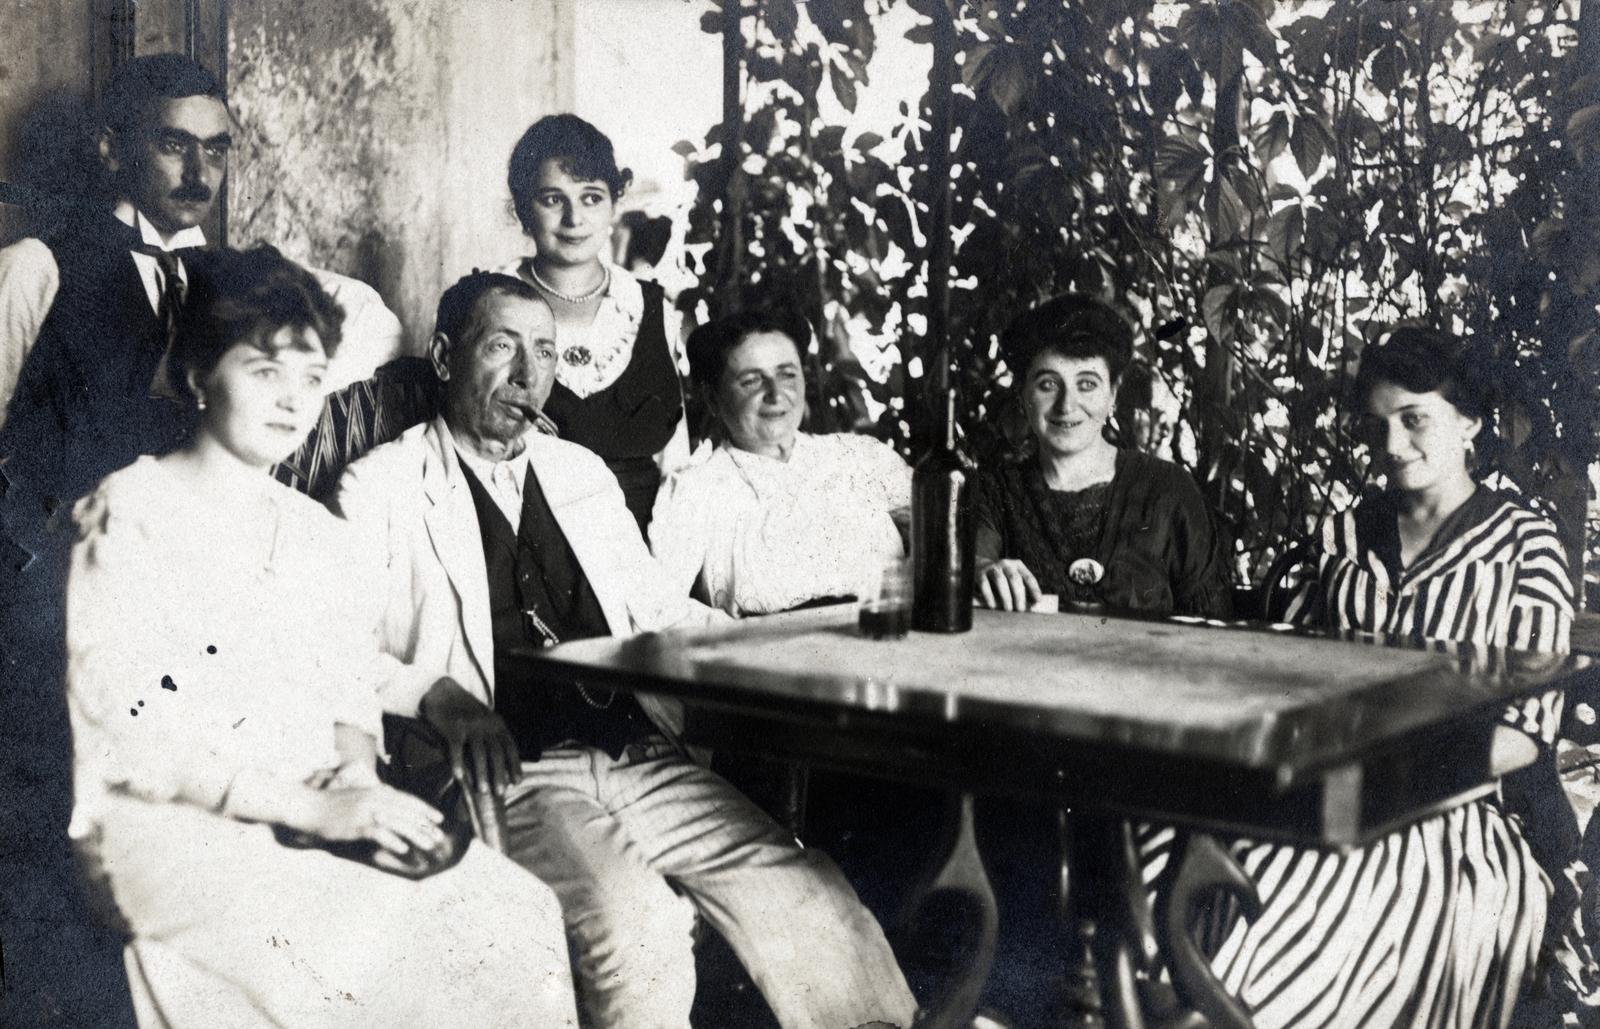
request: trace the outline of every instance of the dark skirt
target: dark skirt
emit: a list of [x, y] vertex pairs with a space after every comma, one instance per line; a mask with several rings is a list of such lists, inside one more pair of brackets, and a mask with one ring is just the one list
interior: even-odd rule
[[660, 472], [652, 457], [609, 459], [607, 465], [617, 479], [623, 492], [626, 505], [638, 524], [642, 535], [648, 540], [648, 530], [655, 501], [661, 481]]

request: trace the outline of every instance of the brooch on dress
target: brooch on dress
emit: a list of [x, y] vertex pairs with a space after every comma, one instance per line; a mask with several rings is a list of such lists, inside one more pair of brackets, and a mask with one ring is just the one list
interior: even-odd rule
[[1084, 558], [1073, 562], [1068, 568], [1068, 577], [1074, 584], [1087, 586], [1097, 583], [1104, 577], [1104, 568], [1096, 559]]
[[562, 357], [567, 364], [575, 366], [582, 366], [590, 364], [592, 360], [592, 356], [588, 348], [581, 345], [573, 345], [564, 351]]

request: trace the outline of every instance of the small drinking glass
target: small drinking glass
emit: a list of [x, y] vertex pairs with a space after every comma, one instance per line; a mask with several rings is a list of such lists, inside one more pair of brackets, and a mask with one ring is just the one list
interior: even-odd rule
[[876, 598], [872, 599], [870, 591], [864, 594], [859, 613], [859, 627], [862, 634], [877, 640], [904, 637], [910, 629], [911, 613], [911, 579], [909, 562], [901, 558], [887, 561], [882, 568]]

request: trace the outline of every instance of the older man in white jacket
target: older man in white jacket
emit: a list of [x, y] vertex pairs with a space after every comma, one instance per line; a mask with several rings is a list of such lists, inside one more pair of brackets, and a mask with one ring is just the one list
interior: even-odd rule
[[386, 710], [428, 719], [449, 738], [459, 775], [505, 793], [510, 855], [556, 890], [575, 949], [580, 993], [595, 1025], [687, 1029], [695, 982], [691, 935], [695, 908], [730, 942], [785, 1029], [847, 1029], [876, 1020], [908, 1028], [916, 1007], [880, 928], [828, 857], [806, 850], [725, 781], [687, 759], [676, 737], [682, 726], [677, 706], [663, 699], [497, 675], [495, 654], [589, 636], [649, 631], [718, 617], [673, 589], [651, 557], [605, 463], [588, 451], [534, 430], [556, 369], [555, 318], [531, 287], [509, 276], [475, 272], [448, 290], [440, 304], [431, 357], [446, 389], [445, 415], [354, 462], [340, 484], [340, 511], [387, 545], [389, 595], [382, 633], [395, 665], [383, 692]]

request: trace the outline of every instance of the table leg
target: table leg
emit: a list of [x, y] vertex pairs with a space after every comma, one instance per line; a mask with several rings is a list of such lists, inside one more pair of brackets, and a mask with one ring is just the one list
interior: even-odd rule
[[1075, 1029], [1146, 1029], [1143, 1006], [1138, 995], [1138, 976], [1153, 958], [1154, 934], [1149, 925], [1148, 904], [1135, 894], [1142, 891], [1142, 880], [1123, 820], [1097, 812], [1073, 814], [1063, 811], [1060, 816], [1062, 847], [1062, 910], [1070, 935], [1075, 932], [1077, 941], [1068, 952], [1073, 956], [1067, 974], [1066, 1023]]
[[947, 821], [947, 831], [937, 852], [949, 854], [941, 864], [911, 891], [902, 909], [901, 924], [907, 926], [915, 924], [918, 912], [932, 895], [948, 890], [970, 898], [978, 909], [980, 924], [979, 939], [970, 959], [936, 1001], [921, 1012], [915, 1024], [918, 1029], [966, 1029], [970, 1027], [994, 958], [998, 929], [998, 912], [993, 891], [977, 847], [974, 817], [974, 796], [963, 792], [954, 801], [953, 817]]
[[809, 789], [810, 767], [806, 762], [785, 761], [783, 775], [783, 794], [781, 801], [786, 819], [785, 825], [796, 839], [804, 839]]
[[[1261, 903], [1251, 880], [1214, 838], [1204, 834], [1179, 834], [1171, 855], [1176, 872], [1157, 918], [1151, 909], [1131, 823], [1109, 815], [1090, 813], [1063, 817], [1063, 913], [1081, 941], [1070, 953], [1085, 955], [1078, 967], [1068, 969], [1067, 1024], [1081, 1029], [1254, 1029], [1247, 1009], [1239, 999], [1229, 995], [1211, 971], [1209, 961], [1188, 929], [1198, 906], [1223, 889], [1236, 897], [1246, 918], [1258, 917]], [[1159, 978], [1164, 958], [1172, 983]]]

